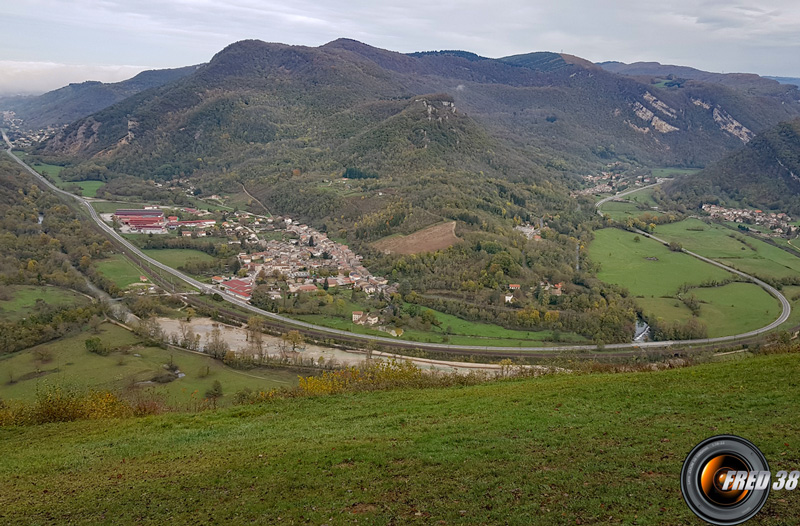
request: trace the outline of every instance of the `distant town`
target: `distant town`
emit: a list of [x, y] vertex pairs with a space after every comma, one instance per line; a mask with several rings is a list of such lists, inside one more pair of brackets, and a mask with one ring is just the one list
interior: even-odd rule
[[800, 229], [797, 225], [792, 224], [792, 219], [788, 214], [782, 213], [766, 212], [756, 209], [747, 209], [727, 208], [712, 204], [704, 204], [701, 208], [713, 218], [745, 225], [755, 225], [766, 227], [770, 231], [772, 236], [779, 237], [792, 237], [797, 234]]

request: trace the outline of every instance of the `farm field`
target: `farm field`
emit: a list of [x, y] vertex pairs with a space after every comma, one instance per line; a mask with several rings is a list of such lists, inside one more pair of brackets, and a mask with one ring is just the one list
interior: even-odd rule
[[[115, 351], [108, 356], [100, 356], [86, 350], [84, 340], [97, 336], [89, 331], [44, 344], [0, 358], [0, 367], [4, 372], [0, 382], [0, 399], [34, 400], [38, 389], [46, 385], [80, 389], [107, 389], [126, 394], [145, 389], [165, 397], [165, 401], [172, 406], [186, 408], [194, 401], [201, 400], [214, 381], [219, 380], [223, 388], [222, 404], [230, 404], [234, 393], [246, 387], [256, 390], [297, 385], [297, 373], [287, 370], [254, 369], [243, 372], [234, 370], [209, 357], [185, 351], [143, 346], [134, 334], [113, 324], [106, 323], [101, 326], [100, 337], [106, 345], [114, 347], [128, 346], [126, 353]], [[165, 384], [151, 383], [135, 387], [136, 382], [147, 382], [166, 371], [164, 367], [172, 361], [185, 376]]]
[[142, 271], [132, 263], [122, 254], [114, 254], [106, 259], [96, 263], [97, 269], [108, 278], [115, 282], [120, 289], [123, 289], [134, 283], [140, 283], [140, 278]]
[[160, 262], [174, 268], [180, 267], [190, 260], [201, 261], [212, 261], [216, 258], [206, 253], [195, 249], [147, 249], [142, 251], [147, 255]]
[[671, 168], [667, 167], [665, 168], [656, 168], [652, 170], [652, 176], [659, 178], [666, 178], [692, 174], [700, 171], [700, 169], [690, 168]]
[[32, 286], [10, 285], [3, 288], [9, 299], [0, 301], [0, 320], [7, 321], [14, 321], [28, 316], [34, 309], [37, 300], [41, 298], [48, 306], [68, 306], [85, 304], [89, 302], [88, 298], [72, 290], [53, 286]]
[[714, 337], [750, 331], [765, 326], [778, 317], [781, 311], [779, 303], [765, 291], [753, 283], [731, 283], [722, 287], [704, 288], [695, 289], [691, 291], [701, 302], [699, 318], [707, 324], [709, 337]]
[[[462, 345], [474, 345], [490, 347], [507, 346], [531, 347], [544, 346], [546, 342], [553, 342], [553, 335], [551, 331], [534, 332], [520, 331], [517, 335], [502, 338], [457, 334], [448, 335], [447, 343]], [[295, 315], [294, 318], [307, 322], [360, 334], [376, 335], [391, 338], [390, 334], [371, 328], [354, 324], [350, 320], [315, 314], [313, 315]], [[404, 329], [403, 335], [396, 339], [411, 341], [435, 343], [445, 343], [444, 333], [438, 328], [429, 332], [416, 329]], [[579, 343], [587, 340], [578, 335], [570, 334], [562, 334], [558, 341]], [[496, 327], [501, 330], [506, 330], [501, 327]]]
[[650, 210], [642, 210], [635, 203], [628, 201], [610, 201], [601, 206], [600, 210], [611, 218], [616, 221], [623, 221], [629, 217], [637, 217]]
[[[601, 280], [627, 287], [646, 316], [660, 318], [666, 321], [687, 321], [693, 314], [676, 296], [678, 288], [685, 283], [696, 286], [707, 280], [724, 280], [732, 274], [680, 253], [673, 252], [655, 241], [640, 236], [640, 242], [633, 241], [634, 234], [616, 229], [604, 229], [595, 232], [595, 239], [590, 247], [591, 258], [602, 265], [598, 276]], [[698, 318], [707, 325], [709, 338], [745, 332], [767, 325], [780, 314], [780, 307], [776, 299], [755, 284], [735, 282], [718, 287], [693, 288], [688, 292], [695, 295], [701, 303]], [[664, 267], [658, 268], [657, 263], [667, 263]], [[657, 258], [656, 262], [646, 258]], [[727, 242], [721, 238], [716, 241]]]
[[635, 203], [641, 203], [648, 206], [648, 207], [657, 206], [657, 204], [652, 196], [655, 188], [647, 188], [624, 197], [628, 200]]
[[[384, 524], [394, 518], [397, 524], [575, 524], [578, 517], [582, 524], [701, 524], [685, 504], [678, 488], [678, 474], [688, 451], [713, 434], [733, 434], [749, 438], [762, 450], [774, 471], [797, 468], [800, 428], [796, 415], [797, 391], [785, 387], [796, 383], [800, 354], [758, 356], [655, 372], [616, 374], [563, 374], [454, 388], [404, 389], [291, 399], [205, 412], [0, 429], [0, 476], [6, 482], [0, 494], [0, 517], [9, 524], [82, 523], [148, 524], [257, 523], [269, 514], [287, 523], [336, 524], [358, 520], [358, 524]], [[800, 514], [800, 499], [770, 496], [756, 523], [777, 526]]]
[[[754, 284], [736, 282], [720, 287], [691, 289], [689, 293], [695, 295], [701, 303], [698, 319], [708, 326], [708, 337], [722, 336], [750, 331], [765, 326], [780, 315], [780, 306], [774, 298]], [[692, 312], [677, 298], [637, 298], [636, 301], [647, 315], [654, 316], [668, 322], [677, 321], [685, 322], [692, 316]]]
[[676, 223], [660, 225], [656, 228], [655, 235], [668, 241], [678, 241], [684, 248], [761, 278], [774, 279], [797, 276], [800, 272], [800, 258], [786, 251], [757, 239], [716, 224], [707, 224], [697, 219], [688, 219]]
[[86, 197], [96, 197], [98, 189], [106, 183], [102, 181], [97, 181], [87, 180], [85, 181], [75, 181], [65, 182], [63, 186], [68, 186], [74, 184], [80, 187], [82, 191], [82, 195]]
[[389, 236], [372, 243], [377, 250], [399, 254], [410, 254], [433, 251], [446, 248], [461, 240], [455, 234], [455, 221], [430, 226], [406, 236], [400, 235]]
[[89, 180], [83, 181], [65, 181], [60, 178], [60, 173], [64, 168], [63, 166], [40, 163], [34, 163], [30, 165], [41, 174], [49, 177], [58, 187], [63, 189], [71, 185], [76, 185], [81, 188], [81, 195], [88, 197], [95, 197], [98, 189], [106, 182]]
[[594, 231], [595, 237], [589, 247], [591, 259], [602, 266], [598, 274], [598, 279], [626, 287], [633, 296], [657, 297], [674, 295], [680, 286], [686, 283], [696, 285], [709, 280], [724, 280], [733, 276], [728, 272], [700, 261], [686, 254], [671, 251], [666, 247], [655, 241], [639, 235], [640, 242], [633, 241], [637, 235], [613, 227]]
[[99, 213], [114, 213], [117, 209], [136, 208], [141, 208], [150, 204], [148, 203], [117, 201], [92, 201], [92, 207]]

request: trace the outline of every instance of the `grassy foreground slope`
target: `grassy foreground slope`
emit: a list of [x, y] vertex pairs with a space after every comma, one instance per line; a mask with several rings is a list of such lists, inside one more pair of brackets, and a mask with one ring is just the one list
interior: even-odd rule
[[[796, 417], [799, 354], [760, 357], [650, 373], [553, 376], [491, 383], [461, 388], [393, 391], [298, 399], [196, 414], [177, 414], [117, 421], [87, 421], [0, 430], [0, 523], [48, 523], [181, 524], [215, 523], [406, 524], [699, 524], [682, 501], [678, 478], [686, 453], [701, 440], [720, 433], [736, 433], [754, 441], [763, 450], [773, 471], [797, 469], [800, 464], [800, 424]], [[753, 524], [782, 524], [800, 514], [800, 500], [792, 493], [773, 493]]]

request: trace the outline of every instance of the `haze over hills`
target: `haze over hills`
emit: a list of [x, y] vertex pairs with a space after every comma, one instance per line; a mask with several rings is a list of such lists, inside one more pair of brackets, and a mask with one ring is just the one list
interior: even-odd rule
[[30, 129], [37, 129], [67, 124], [101, 110], [113, 104], [142, 91], [163, 85], [183, 77], [195, 71], [198, 66], [188, 66], [181, 68], [144, 71], [127, 80], [115, 83], [106, 83], [91, 81], [70, 84], [62, 88], [48, 92], [38, 96], [24, 97], [13, 97], [0, 100], [0, 110], [10, 110], [15, 112], [17, 117], [23, 119], [23, 126]]
[[758, 135], [743, 148], [703, 171], [673, 182], [667, 186], [667, 191], [674, 196], [698, 205], [703, 202], [717, 202], [721, 199], [758, 207], [766, 207], [795, 215], [800, 214], [800, 132], [800, 118], [778, 125]]
[[789, 84], [800, 87], [800, 78], [788, 77], [770, 76], [765, 77], [777, 81], [783, 84]]
[[655, 62], [638, 62], [629, 64], [613, 61], [598, 63], [599, 66], [608, 71], [623, 75], [637, 77], [646, 82], [661, 82], [668, 87], [676, 87], [689, 80], [722, 85], [751, 93], [772, 96], [795, 98], [796, 90], [791, 86], [792, 82], [784, 83], [773, 77], [765, 77], [748, 73], [716, 73], [699, 70], [691, 67], [662, 64]]

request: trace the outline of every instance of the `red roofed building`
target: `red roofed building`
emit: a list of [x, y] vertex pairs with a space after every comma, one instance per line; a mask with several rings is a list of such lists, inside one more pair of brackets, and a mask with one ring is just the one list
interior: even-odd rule
[[229, 293], [247, 301], [249, 301], [251, 297], [253, 286], [254, 285], [250, 282], [238, 279], [230, 279], [232, 280], [225, 281], [220, 284], [221, 288]]

